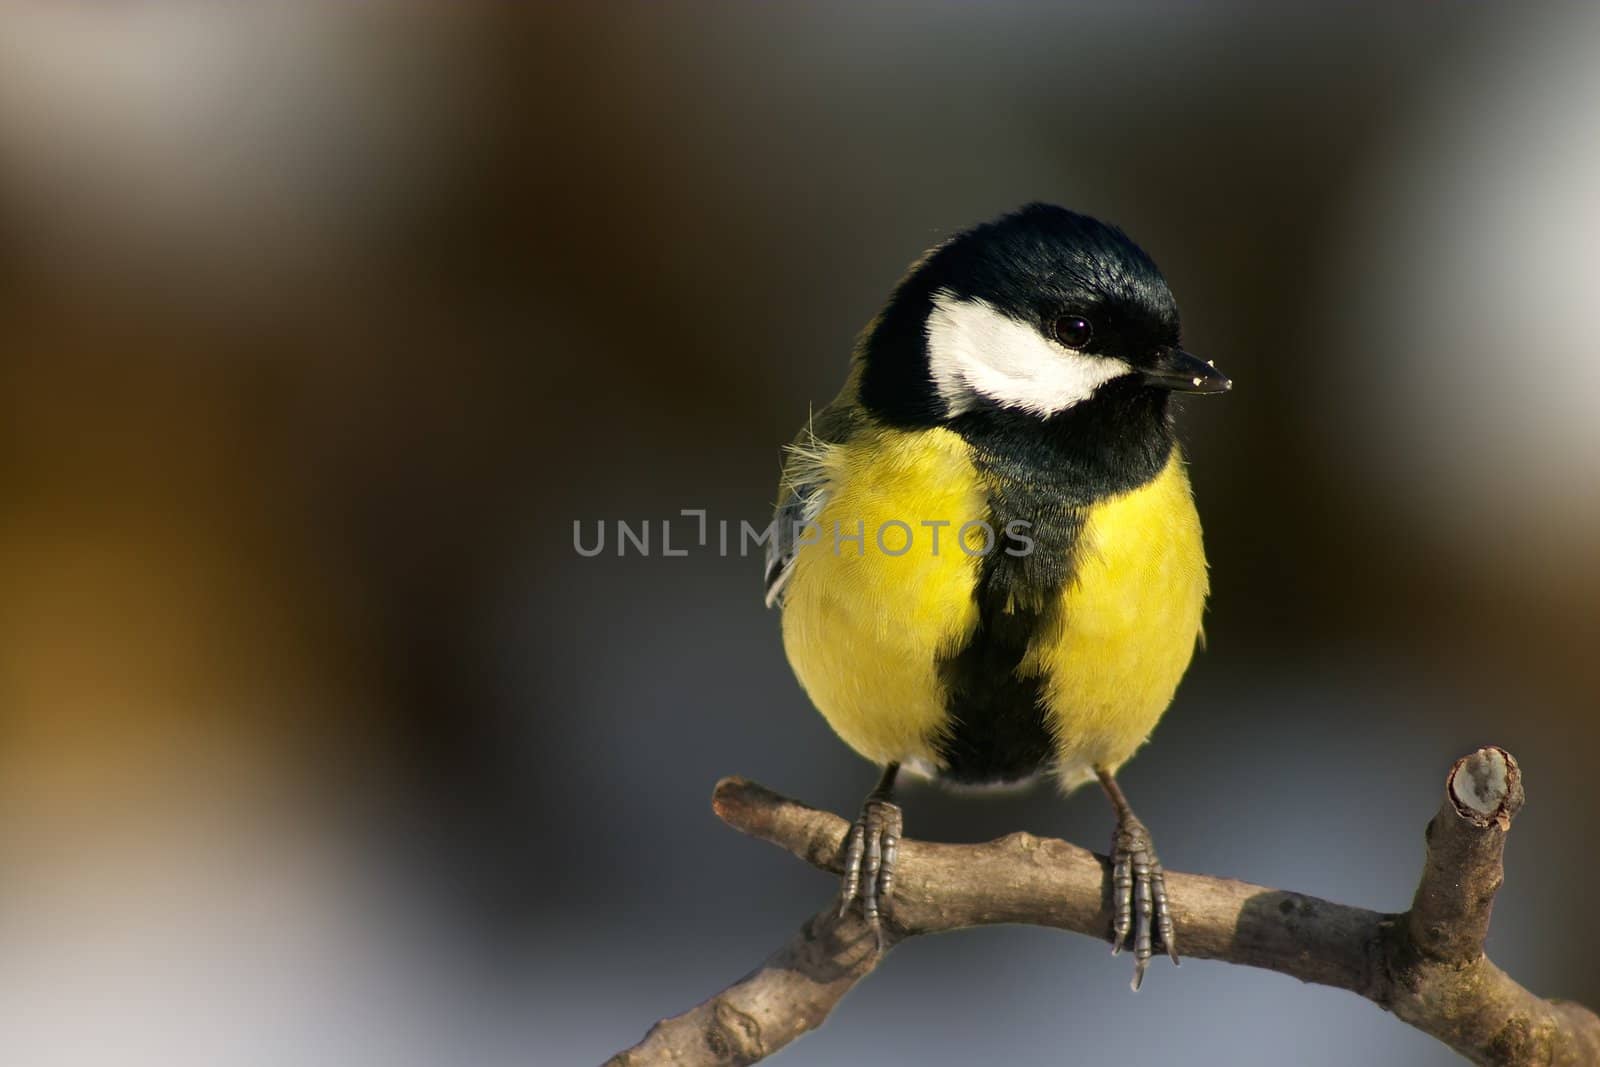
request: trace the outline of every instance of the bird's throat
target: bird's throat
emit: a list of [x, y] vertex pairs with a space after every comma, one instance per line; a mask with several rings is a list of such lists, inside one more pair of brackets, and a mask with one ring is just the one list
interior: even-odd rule
[[975, 465], [994, 489], [1025, 488], [1069, 506], [1086, 507], [1099, 500], [1133, 490], [1157, 477], [1166, 465], [1174, 445], [1166, 391], [1148, 388], [1131, 379], [1106, 384], [1094, 397], [1047, 419], [997, 407], [986, 407], [966, 413], [948, 425], [972, 447]]

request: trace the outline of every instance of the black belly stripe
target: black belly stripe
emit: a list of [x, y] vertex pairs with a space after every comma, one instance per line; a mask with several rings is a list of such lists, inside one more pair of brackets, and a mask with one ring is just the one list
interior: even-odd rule
[[979, 620], [969, 643], [939, 665], [950, 719], [940, 747], [945, 777], [966, 784], [1013, 782], [1035, 776], [1052, 760], [1055, 747], [1042, 704], [1043, 677], [1020, 669], [1038, 631], [1056, 625], [1083, 511], [1031, 495], [1012, 492], [993, 495], [988, 522], [1002, 535], [1011, 521], [1025, 518], [1036, 549], [1025, 558], [1007, 555], [1003, 535], [995, 551], [983, 560], [975, 593]]
[[[979, 621], [968, 644], [938, 664], [950, 719], [939, 746], [944, 778], [966, 784], [1016, 782], [1047, 770], [1057, 750], [1042, 700], [1045, 679], [1020, 669], [1037, 635], [1061, 626], [1062, 595], [1074, 575], [1081, 531], [1092, 503], [1150, 482], [1164, 469], [1173, 445], [1163, 405], [1144, 410], [1137, 395], [1123, 396], [1120, 390], [1073, 409], [1047, 424], [1014, 412], [976, 411], [950, 424], [973, 446], [973, 458], [987, 490], [990, 524], [998, 534], [996, 548], [984, 559], [974, 591]], [[1034, 551], [1021, 557], [1007, 554], [1006, 529], [1014, 521], [1026, 522]]]
[[1043, 613], [1035, 611], [1004, 612], [991, 603], [980, 606], [979, 623], [969, 644], [939, 664], [941, 681], [945, 688], [949, 722], [938, 749], [944, 764], [942, 777], [968, 784], [1016, 782], [1033, 776], [1050, 762], [1054, 748], [1042, 705], [1042, 676], [1023, 673], [1019, 670], [1035, 632], [1044, 621]]

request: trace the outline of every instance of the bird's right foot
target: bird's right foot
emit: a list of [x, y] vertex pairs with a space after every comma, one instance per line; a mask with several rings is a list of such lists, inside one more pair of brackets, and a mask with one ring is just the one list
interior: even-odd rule
[[840, 901], [840, 916], [846, 914], [854, 903], [859, 901], [863, 918], [874, 934], [880, 953], [885, 946], [881, 912], [888, 907], [892, 893], [896, 855], [903, 824], [901, 808], [877, 792], [867, 799], [848, 837]]

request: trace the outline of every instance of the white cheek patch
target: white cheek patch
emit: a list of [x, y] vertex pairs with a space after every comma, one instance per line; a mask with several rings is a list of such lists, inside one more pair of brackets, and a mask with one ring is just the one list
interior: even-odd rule
[[1098, 357], [1073, 350], [1045, 338], [1034, 327], [1013, 319], [981, 299], [962, 299], [945, 290], [935, 293], [926, 329], [932, 379], [953, 416], [973, 408], [980, 398], [1041, 416], [1050, 416], [1089, 399], [1101, 384], [1131, 372], [1130, 365], [1120, 360]]

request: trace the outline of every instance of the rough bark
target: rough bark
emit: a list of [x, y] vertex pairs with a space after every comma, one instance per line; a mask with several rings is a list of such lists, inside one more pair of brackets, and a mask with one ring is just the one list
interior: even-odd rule
[[[1443, 804], [1428, 826], [1426, 862], [1411, 910], [1387, 915], [1302, 894], [1222, 878], [1169, 872], [1167, 881], [1182, 950], [1188, 956], [1258, 967], [1358, 993], [1477, 1063], [1515, 1067], [1593, 1067], [1600, 1064], [1600, 1017], [1579, 1005], [1543, 999], [1523, 988], [1485, 957], [1483, 947], [1495, 894], [1502, 883], [1504, 841], [1524, 796], [1517, 762], [1500, 748], [1483, 748], [1457, 761], [1447, 779]], [[1108, 940], [1112, 921], [1109, 860], [1066, 842], [1020, 833], [975, 846], [902, 840], [884, 951], [906, 937], [996, 923], [1038, 924]], [[755, 971], [688, 1012], [656, 1024], [639, 1044], [608, 1061], [616, 1067], [650, 1064], [720, 1065], [756, 1063], [822, 1023], [846, 993], [881, 961], [875, 940], [855, 913], [840, 917], [832, 905], [813, 917]], [[848, 822], [736, 777], [717, 784], [713, 810], [733, 828], [777, 845], [825, 872], [840, 873]]]

